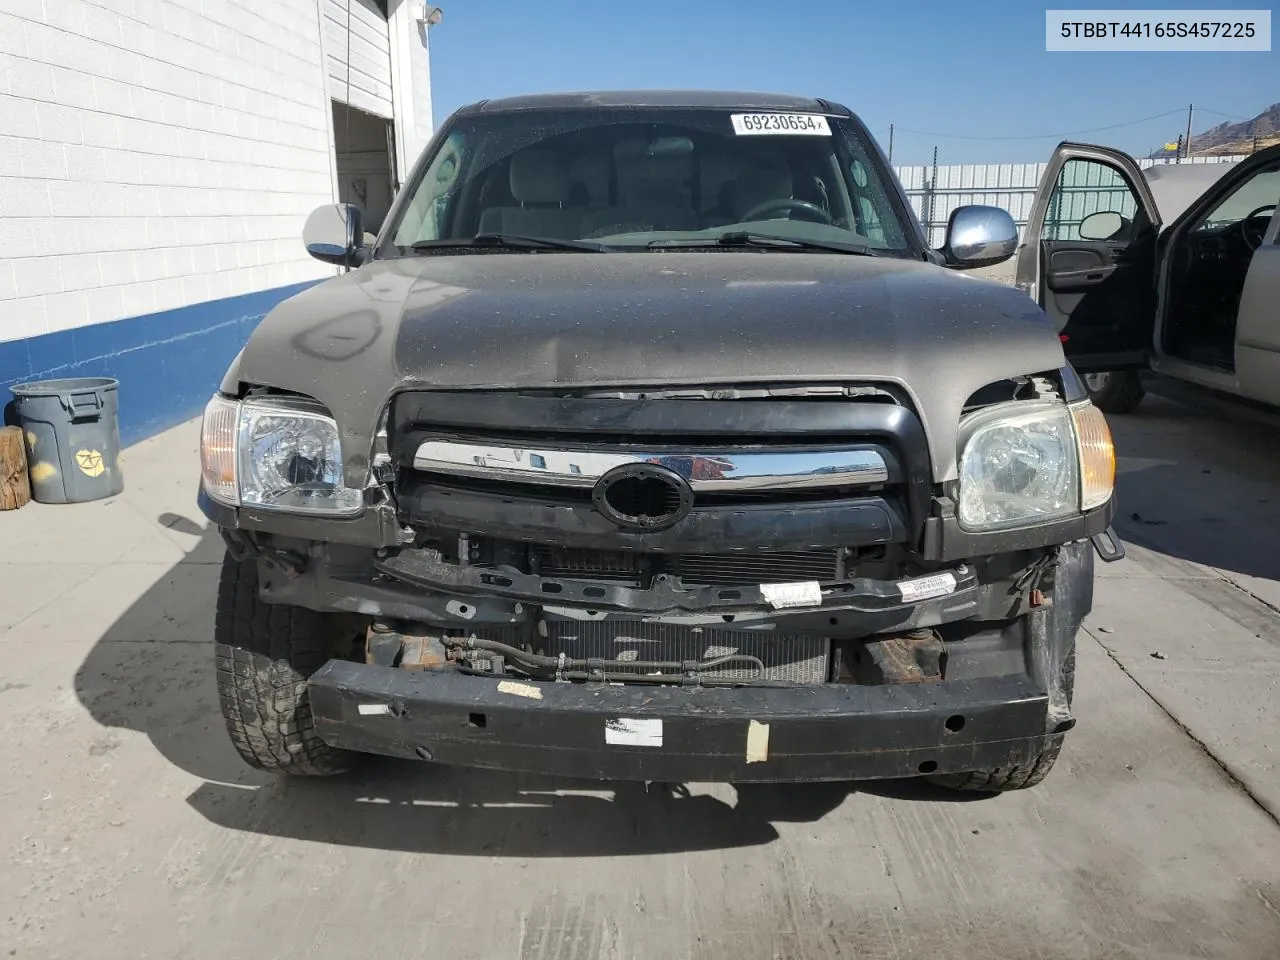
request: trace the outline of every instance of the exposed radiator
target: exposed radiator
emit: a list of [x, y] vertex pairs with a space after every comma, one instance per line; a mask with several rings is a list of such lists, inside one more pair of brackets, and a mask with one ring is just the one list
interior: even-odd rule
[[[588, 623], [553, 621], [547, 623], [548, 637], [537, 645], [552, 657], [562, 652], [572, 658], [598, 658], [636, 662], [635, 674], [653, 673], [643, 662], [706, 660], [733, 654], [751, 655], [759, 658], [765, 665], [765, 681], [821, 684], [826, 682], [831, 641], [824, 637], [779, 635], [773, 632], [736, 630], [628, 621], [600, 621]], [[722, 679], [752, 679], [755, 671], [731, 664], [706, 674]]]
[[657, 573], [677, 574], [686, 584], [717, 586], [743, 585], [811, 580], [828, 581], [840, 578], [840, 565], [837, 551], [784, 551], [755, 553], [666, 555], [547, 547], [534, 547], [530, 555], [540, 575], [550, 577], [605, 579], [646, 586], [648, 578]]

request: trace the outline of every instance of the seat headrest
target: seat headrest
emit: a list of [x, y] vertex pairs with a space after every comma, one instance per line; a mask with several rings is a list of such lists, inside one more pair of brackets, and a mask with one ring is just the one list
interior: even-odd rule
[[571, 185], [568, 164], [561, 155], [550, 150], [530, 149], [514, 155], [510, 161], [509, 182], [512, 195], [516, 201], [523, 203], [562, 203], [568, 199]]
[[735, 213], [739, 215], [744, 214], [760, 204], [770, 200], [791, 197], [793, 188], [792, 178], [788, 167], [779, 165], [753, 166], [742, 172], [735, 180], [733, 192]]
[[611, 173], [611, 161], [608, 155], [602, 152], [575, 154], [570, 165], [570, 173], [573, 179], [583, 184], [584, 188], [591, 203], [602, 205], [608, 203]]

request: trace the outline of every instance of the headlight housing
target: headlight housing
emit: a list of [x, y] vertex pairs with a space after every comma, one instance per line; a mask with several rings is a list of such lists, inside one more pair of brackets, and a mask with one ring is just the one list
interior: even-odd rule
[[991, 531], [1054, 521], [1103, 505], [1112, 495], [1115, 468], [1114, 449], [1104, 416], [1087, 401], [1069, 406], [1059, 403], [1019, 402], [987, 408], [962, 422], [958, 516], [961, 527], [971, 531]]
[[206, 407], [203, 421], [201, 451], [203, 484], [210, 497], [224, 504], [285, 512], [354, 515], [363, 509], [363, 492], [345, 486], [338, 424], [316, 403], [300, 398], [266, 398], [238, 401], [216, 395]]

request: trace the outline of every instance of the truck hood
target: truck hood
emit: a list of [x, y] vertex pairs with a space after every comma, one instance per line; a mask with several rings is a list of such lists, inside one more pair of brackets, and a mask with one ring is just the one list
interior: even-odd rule
[[1056, 370], [1066, 364], [1054, 325], [1023, 292], [921, 262], [840, 255], [733, 250], [724, 252], [442, 254], [376, 262], [308, 289], [277, 306], [256, 329], [224, 385], [234, 390], [241, 383], [275, 386], [315, 397], [327, 405], [341, 425], [349, 478], [363, 477], [376, 420], [391, 393], [407, 387], [507, 389], [854, 381], [895, 383], [911, 396], [926, 427], [937, 481], [956, 476], [956, 429], [963, 404], [976, 389], [1001, 378]]

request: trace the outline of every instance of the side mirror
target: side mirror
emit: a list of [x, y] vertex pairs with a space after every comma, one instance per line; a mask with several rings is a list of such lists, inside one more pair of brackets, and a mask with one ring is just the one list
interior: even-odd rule
[[1079, 224], [1079, 233], [1082, 240], [1103, 240], [1118, 239], [1121, 234], [1129, 228], [1132, 224], [1119, 213], [1110, 211], [1099, 211], [1085, 217]]
[[308, 254], [320, 261], [349, 267], [357, 265], [359, 253], [363, 246], [364, 236], [362, 225], [362, 213], [359, 207], [345, 203], [321, 206], [310, 214], [304, 226], [303, 241]]
[[968, 205], [955, 209], [949, 219], [944, 243], [941, 251], [946, 265], [953, 269], [971, 269], [995, 265], [1009, 259], [1017, 250], [1020, 238], [1016, 224], [1009, 212], [997, 207], [981, 205]]

